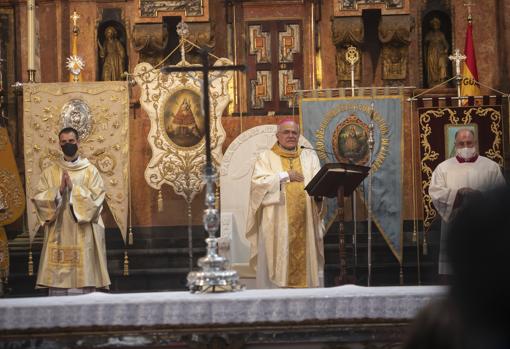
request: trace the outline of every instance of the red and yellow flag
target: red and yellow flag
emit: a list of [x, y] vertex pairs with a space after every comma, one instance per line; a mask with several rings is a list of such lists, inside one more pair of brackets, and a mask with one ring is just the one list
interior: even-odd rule
[[473, 38], [472, 25], [472, 21], [469, 15], [466, 34], [465, 47], [465, 53], [466, 59], [463, 66], [461, 89], [461, 96], [480, 96], [480, 88], [478, 82], [478, 74], [477, 69], [475, 52]]

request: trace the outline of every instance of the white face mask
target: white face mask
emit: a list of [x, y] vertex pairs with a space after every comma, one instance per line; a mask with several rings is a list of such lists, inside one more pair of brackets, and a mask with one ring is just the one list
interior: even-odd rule
[[456, 155], [464, 159], [469, 159], [475, 156], [476, 152], [476, 148], [474, 147], [469, 148], [465, 147], [466, 148], [461, 148], [456, 150]]

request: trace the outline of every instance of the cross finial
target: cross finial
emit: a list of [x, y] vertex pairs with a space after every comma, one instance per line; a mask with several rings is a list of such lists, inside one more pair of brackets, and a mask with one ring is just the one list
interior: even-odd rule
[[472, 19], [472, 15], [471, 8], [476, 5], [475, 4], [471, 2], [471, 0], [469, 0], [469, 1], [464, 3], [464, 6], [466, 6], [468, 11], [468, 21], [471, 21]]
[[454, 62], [455, 65], [456, 75], [459, 76], [461, 75], [461, 62], [465, 60], [466, 58], [466, 56], [461, 53], [459, 49], [455, 49], [454, 52], [454, 54], [449, 56], [449, 59]]
[[73, 26], [75, 27], [77, 26], [77, 22], [79, 18], [80, 20], [80, 15], [75, 11], [77, 10], [74, 10], [72, 16], [70, 17], [73, 22]]

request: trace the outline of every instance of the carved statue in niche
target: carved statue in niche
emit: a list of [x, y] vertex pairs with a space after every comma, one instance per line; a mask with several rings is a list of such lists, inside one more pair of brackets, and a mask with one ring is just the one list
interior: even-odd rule
[[447, 79], [448, 75], [448, 57], [449, 45], [444, 33], [440, 30], [441, 24], [439, 18], [435, 17], [430, 20], [431, 30], [426, 35], [424, 40], [425, 50], [425, 60], [427, 75], [428, 86], [431, 87], [441, 83]]
[[[351, 66], [346, 60], [345, 55], [347, 51], [347, 47], [351, 45], [357, 47], [358, 49], [364, 40], [364, 27], [361, 17], [342, 18], [334, 18], [332, 29], [333, 33], [333, 42], [336, 47], [337, 86], [347, 85], [351, 78]], [[355, 65], [355, 80], [361, 80], [361, 58]]]
[[140, 54], [139, 62], [147, 62], [154, 66], [161, 62], [165, 55], [165, 51], [168, 41], [168, 28], [166, 23], [143, 23], [141, 24], [136, 24], [133, 28], [132, 37], [134, 49]]
[[411, 20], [409, 16], [383, 16], [379, 26], [379, 39], [383, 45], [382, 50], [382, 60], [383, 80], [402, 80], [406, 78], [407, 74], [408, 48], [411, 41], [410, 34], [413, 27]]
[[125, 49], [119, 39], [117, 30], [112, 26], [108, 26], [103, 33], [105, 38], [102, 44], [98, 39], [99, 55], [103, 62], [101, 73], [101, 81], [113, 81], [122, 80], [123, 78], [125, 55]]

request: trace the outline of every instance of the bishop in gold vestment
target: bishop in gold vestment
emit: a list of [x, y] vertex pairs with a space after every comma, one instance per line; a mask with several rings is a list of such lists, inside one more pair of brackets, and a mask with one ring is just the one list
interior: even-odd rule
[[277, 137], [278, 142], [269, 150], [262, 152], [256, 160], [251, 182], [249, 209], [247, 219], [246, 236], [250, 244], [250, 265], [256, 270], [257, 288], [288, 287], [316, 287], [323, 286], [323, 278], [324, 256], [323, 243], [324, 225], [319, 215], [320, 205], [304, 191], [304, 187], [320, 169], [320, 163], [315, 151], [298, 149], [299, 129], [297, 124], [292, 121], [286, 120], [278, 126]]
[[100, 215], [105, 195], [102, 179], [96, 167], [86, 159], [78, 157], [76, 147], [66, 155], [65, 143], [70, 137], [73, 142], [74, 133], [70, 132], [59, 136], [61, 145], [65, 155], [63, 159], [51, 165], [42, 172], [35, 195], [32, 200], [36, 208], [39, 225], [44, 227], [44, 241], [40, 260], [36, 288], [45, 287], [63, 289], [88, 288], [104, 288], [109, 286], [110, 282], [107, 267], [104, 226]]

